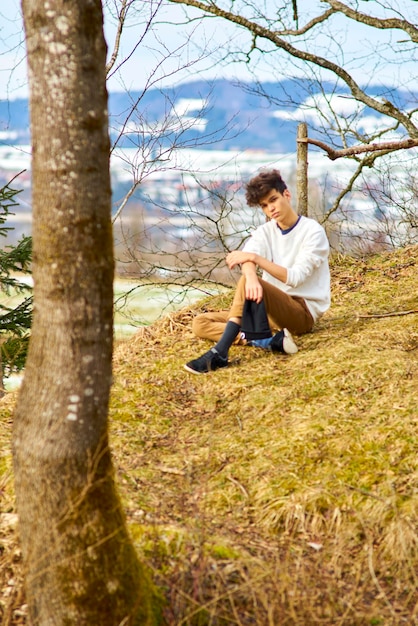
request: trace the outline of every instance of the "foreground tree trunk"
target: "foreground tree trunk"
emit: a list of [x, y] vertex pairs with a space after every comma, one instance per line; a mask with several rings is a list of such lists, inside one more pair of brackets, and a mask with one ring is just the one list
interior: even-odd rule
[[110, 209], [111, 203], [105, 74], [106, 48], [104, 43], [101, 0], [22, 0], [29, 68], [33, 169], [33, 241], [34, 317], [25, 377], [16, 409], [13, 440], [16, 494], [22, 548], [26, 569], [26, 588], [31, 625], [109, 626], [153, 623], [150, 608], [151, 594], [127, 532], [125, 521], [115, 489], [111, 458], [108, 446], [107, 417], [111, 380], [113, 296], [113, 247]]

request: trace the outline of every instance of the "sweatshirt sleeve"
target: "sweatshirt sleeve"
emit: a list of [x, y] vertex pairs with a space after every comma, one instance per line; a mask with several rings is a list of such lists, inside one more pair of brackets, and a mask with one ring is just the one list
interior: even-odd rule
[[272, 261], [271, 246], [268, 245], [268, 241], [263, 227], [261, 226], [256, 229], [251, 235], [244, 245], [243, 251], [250, 252], [257, 254], [260, 256]]

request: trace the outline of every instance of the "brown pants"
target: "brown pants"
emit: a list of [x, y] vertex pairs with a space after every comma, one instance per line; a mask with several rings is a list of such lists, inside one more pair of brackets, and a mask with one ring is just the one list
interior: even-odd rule
[[[280, 329], [286, 328], [295, 334], [302, 334], [310, 331], [314, 325], [314, 321], [303, 298], [291, 296], [270, 284], [260, 279], [263, 289], [263, 296], [270, 327], [273, 333]], [[196, 336], [217, 342], [223, 334], [227, 321], [234, 317], [241, 318], [245, 299], [245, 277], [241, 276], [237, 286], [233, 302], [229, 311], [210, 312], [201, 314], [195, 317], [192, 324], [192, 330]], [[236, 343], [239, 343], [240, 339], [238, 335]]]

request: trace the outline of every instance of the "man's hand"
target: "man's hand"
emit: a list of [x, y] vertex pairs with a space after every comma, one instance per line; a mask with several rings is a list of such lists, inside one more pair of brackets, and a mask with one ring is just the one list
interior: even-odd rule
[[263, 288], [258, 279], [257, 275], [251, 276], [246, 275], [246, 279], [245, 290], [246, 299], [256, 301], [254, 302], [260, 303], [263, 298]]
[[257, 256], [255, 253], [240, 251], [233, 251], [226, 256], [226, 262], [229, 268], [232, 269], [237, 265], [241, 265], [243, 273], [246, 278], [245, 294], [247, 299], [260, 303], [263, 298], [263, 289], [260, 283], [256, 272]]
[[256, 255], [254, 253], [241, 251], [231, 251], [226, 257], [226, 262], [229, 268], [232, 269], [237, 265], [241, 265], [247, 262], [255, 263], [255, 259]]

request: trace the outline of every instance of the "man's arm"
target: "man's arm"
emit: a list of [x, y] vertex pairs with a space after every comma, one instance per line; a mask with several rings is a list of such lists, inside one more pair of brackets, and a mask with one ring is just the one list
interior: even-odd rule
[[287, 279], [287, 269], [268, 260], [255, 253], [242, 251], [233, 251], [227, 255], [226, 260], [228, 267], [232, 270], [236, 265], [241, 265], [241, 270], [246, 278], [246, 298], [258, 302], [262, 301], [263, 295], [263, 289], [258, 279], [257, 270], [257, 266], [266, 271], [275, 278], [285, 283]]
[[257, 266], [266, 271], [272, 276], [285, 284], [287, 281], [287, 270], [286, 268], [276, 264], [253, 252], [239, 251], [233, 251], [227, 255], [226, 260], [229, 268], [231, 269], [237, 265], [242, 265], [246, 263], [253, 266], [254, 275], [256, 272], [256, 268]]

